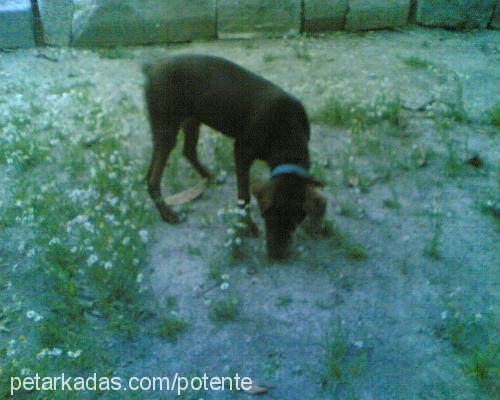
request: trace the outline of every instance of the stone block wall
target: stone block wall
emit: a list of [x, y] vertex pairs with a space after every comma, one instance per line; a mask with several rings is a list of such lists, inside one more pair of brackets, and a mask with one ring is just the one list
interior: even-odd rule
[[217, 38], [293, 35], [297, 34], [341, 30], [356, 31], [397, 28], [408, 24], [409, 19], [423, 26], [453, 29], [500, 29], [500, 0], [272, 0], [30, 0], [0, 0], [0, 47], [29, 47], [35, 45], [35, 23], [38, 38], [40, 32], [44, 44], [58, 46], [71, 45], [89, 47], [107, 47], [125, 45], [137, 45]]

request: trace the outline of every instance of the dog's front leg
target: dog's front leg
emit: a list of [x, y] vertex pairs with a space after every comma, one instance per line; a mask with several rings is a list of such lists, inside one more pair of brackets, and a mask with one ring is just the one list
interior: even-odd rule
[[239, 207], [244, 208], [245, 212], [244, 222], [247, 226], [246, 234], [249, 236], [257, 237], [259, 233], [257, 226], [251, 218], [250, 209], [250, 187], [249, 174], [251, 165], [254, 159], [248, 155], [248, 148], [245, 149], [239, 141], [236, 141], [234, 146], [235, 164], [236, 171]]

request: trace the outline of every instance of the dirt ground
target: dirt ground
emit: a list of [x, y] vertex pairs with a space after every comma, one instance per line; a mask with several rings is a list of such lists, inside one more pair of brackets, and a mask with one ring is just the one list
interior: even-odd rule
[[[190, 324], [174, 343], [152, 336], [139, 337], [129, 348], [142, 348], [142, 357], [131, 360], [126, 346], [118, 350], [127, 362], [128, 375], [224, 375], [235, 371], [270, 389], [264, 399], [488, 399], [488, 391], [466, 371], [464, 357], [439, 331], [453, 312], [477, 318], [498, 317], [499, 289], [498, 217], [484, 211], [481, 204], [498, 201], [500, 149], [497, 128], [488, 122], [488, 112], [500, 102], [500, 33], [493, 31], [461, 33], [410, 28], [400, 32], [342, 33], [303, 38], [203, 42], [173, 46], [116, 50], [116, 54], [81, 50], [24, 50], [0, 55], [1, 79], [28, 80], [47, 87], [67, 78], [94, 82], [99, 95], [111, 103], [124, 94], [133, 98], [140, 111], [130, 119], [129, 129], [133, 132], [129, 145], [137, 157], [149, 157], [150, 136], [143, 104], [141, 64], [181, 51], [220, 55], [230, 59], [279, 84], [302, 100], [312, 118], [312, 155], [327, 186], [321, 191], [328, 199], [327, 218], [338, 232], [364, 248], [367, 257], [352, 257], [331, 237], [313, 238], [301, 231], [295, 235], [290, 258], [277, 264], [266, 259], [262, 221], [255, 206], [253, 212], [262, 232], [258, 239], [244, 238], [249, 255], [236, 262], [228, 262], [224, 255], [227, 226], [216, 216], [219, 209], [236, 204], [236, 188], [233, 170], [228, 166], [226, 178], [210, 186], [199, 200], [182, 209], [186, 221], [174, 227], [157, 220], [145, 275], [159, 304], [174, 296], [178, 315]], [[377, 131], [387, 141], [380, 152], [367, 150], [345, 156], [352, 148], [352, 133], [348, 127], [319, 124], [315, 117], [333, 95], [364, 103], [383, 93], [400, 96], [406, 124], [396, 134]], [[437, 101], [456, 101], [459, 96], [470, 122], [452, 120], [446, 140], [430, 114], [421, 107]], [[210, 314], [214, 302], [228, 297], [238, 298], [239, 311], [234, 321], [215, 322]], [[204, 128], [200, 152], [209, 169], [213, 169], [211, 143], [216, 139]], [[209, 392], [191, 398], [224, 399], [247, 395]], [[414, 168], [399, 167], [416, 151], [424, 159]], [[484, 163], [482, 168], [469, 167], [465, 162], [476, 153]], [[225, 273], [223, 290], [210, 274], [215, 268]], [[450, 174], [448, 161], [451, 153], [456, 154], [459, 166]], [[349, 160], [352, 178], [343, 176], [344, 160]], [[426, 60], [429, 64], [415, 67], [410, 59]], [[184, 163], [178, 173], [188, 174]], [[164, 181], [165, 193], [173, 189]], [[394, 156], [398, 166], [390, 163]]]

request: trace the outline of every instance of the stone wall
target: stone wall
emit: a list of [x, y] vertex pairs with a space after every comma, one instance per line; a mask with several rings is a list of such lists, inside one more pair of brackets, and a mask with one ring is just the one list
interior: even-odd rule
[[[150, 44], [215, 38], [294, 35], [301, 33], [341, 30], [355, 31], [398, 28], [408, 24], [409, 19], [423, 26], [453, 29], [500, 28], [500, 0], [279, 0], [41, 0], [0, 0], [0, 47], [29, 47], [35, 45], [35, 27], [36, 22], [44, 44], [60, 46], [69, 45], [89, 47]], [[32, 11], [36, 6], [36, 15], [34, 19]]]

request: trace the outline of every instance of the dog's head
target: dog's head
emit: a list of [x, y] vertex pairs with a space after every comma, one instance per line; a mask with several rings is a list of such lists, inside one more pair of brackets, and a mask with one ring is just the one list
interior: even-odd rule
[[326, 208], [326, 200], [314, 189], [322, 184], [310, 178], [305, 178], [292, 174], [278, 176], [263, 184], [259, 183], [252, 185], [252, 191], [256, 198], [262, 215], [265, 221], [266, 240], [268, 253], [271, 258], [277, 259], [284, 258], [292, 233], [307, 215], [314, 221], [320, 223]]

